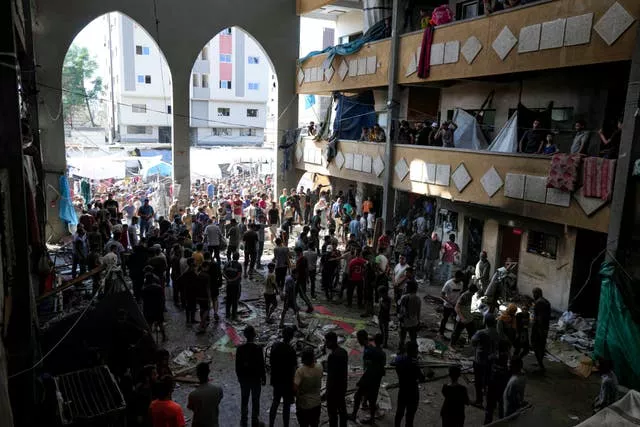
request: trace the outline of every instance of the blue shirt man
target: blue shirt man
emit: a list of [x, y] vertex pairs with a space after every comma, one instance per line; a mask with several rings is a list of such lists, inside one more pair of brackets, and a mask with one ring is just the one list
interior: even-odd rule
[[207, 187], [207, 194], [209, 199], [212, 199], [214, 195], [215, 191], [215, 187], [213, 183], [209, 183]]

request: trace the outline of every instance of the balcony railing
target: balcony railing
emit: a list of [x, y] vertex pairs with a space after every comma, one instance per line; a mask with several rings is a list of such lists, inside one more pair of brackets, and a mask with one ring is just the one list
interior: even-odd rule
[[[398, 84], [414, 84], [456, 79], [461, 79], [630, 60], [636, 40], [637, 21], [640, 17], [640, 0], [554, 0], [530, 4], [463, 21], [458, 21], [436, 27], [431, 48], [429, 78], [420, 78], [417, 71], [423, 35], [422, 31], [401, 35], [398, 62]], [[327, 72], [323, 69], [324, 55], [312, 58], [303, 64], [304, 76], [297, 81], [298, 93], [325, 93], [337, 90], [343, 91], [388, 86], [388, 72], [391, 44], [389, 38], [370, 44], [355, 54], [344, 58], [336, 57], [332, 63], [333, 70]]]
[[408, 145], [394, 145], [392, 165], [386, 164], [384, 143], [339, 141], [337, 157], [328, 166], [322, 150], [327, 144], [315, 142], [307, 138], [296, 153], [296, 167], [311, 172], [382, 186], [384, 173], [388, 167], [393, 175], [392, 184], [394, 189], [444, 198], [454, 201], [489, 207], [513, 214], [601, 232], [607, 232], [610, 212], [608, 204], [597, 199], [585, 199], [576, 194], [570, 194], [545, 188], [551, 159], [545, 156], [512, 154]]

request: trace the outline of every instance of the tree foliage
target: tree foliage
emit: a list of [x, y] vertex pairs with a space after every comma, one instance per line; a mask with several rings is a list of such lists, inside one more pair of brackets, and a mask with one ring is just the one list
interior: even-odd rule
[[73, 44], [68, 51], [63, 64], [62, 79], [62, 85], [63, 91], [62, 96], [64, 116], [67, 123], [70, 123], [74, 113], [86, 108], [88, 114], [92, 125], [95, 126], [93, 114], [91, 110], [91, 101], [97, 100], [104, 90], [101, 76], [94, 76], [98, 68], [98, 64], [94, 56], [91, 55], [86, 47], [81, 47]]

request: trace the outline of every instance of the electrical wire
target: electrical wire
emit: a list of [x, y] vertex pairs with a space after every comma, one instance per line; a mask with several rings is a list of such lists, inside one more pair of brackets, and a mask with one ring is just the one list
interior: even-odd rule
[[[104, 278], [99, 289], [95, 292], [92, 298], [89, 303], [68, 330], [54, 346], [32, 366], [7, 377], [9, 380], [19, 376], [32, 370], [36, 368], [43, 363], [45, 359], [53, 353], [57, 348], [70, 334], [83, 318], [84, 316], [95, 301], [105, 285]], [[111, 271], [111, 267], [105, 276], [106, 278]]]

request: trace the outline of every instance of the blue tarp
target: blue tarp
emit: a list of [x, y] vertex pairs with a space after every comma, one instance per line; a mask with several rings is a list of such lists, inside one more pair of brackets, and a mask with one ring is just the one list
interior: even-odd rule
[[305, 98], [305, 109], [308, 109], [312, 107], [316, 102], [315, 95], [306, 95]]
[[305, 61], [314, 56], [324, 54], [328, 54], [327, 59], [323, 62], [322, 69], [328, 69], [336, 55], [345, 56], [353, 54], [357, 52], [367, 43], [387, 37], [387, 29], [384, 19], [374, 25], [365, 33], [359, 38], [351, 42], [334, 46], [328, 47], [321, 51], [313, 51], [304, 57], [299, 59], [298, 60], [298, 65], [302, 65]]
[[68, 182], [67, 177], [62, 174], [59, 178], [59, 190], [60, 194], [59, 207], [59, 217], [69, 225], [74, 225], [78, 224], [78, 221], [76, 213], [72, 203], [70, 190]]
[[334, 134], [337, 139], [352, 140], [359, 140], [363, 127], [371, 128], [377, 121], [374, 105], [374, 97], [372, 91], [366, 91], [354, 96], [336, 95], [337, 99], [337, 103], [336, 114], [334, 124]]

